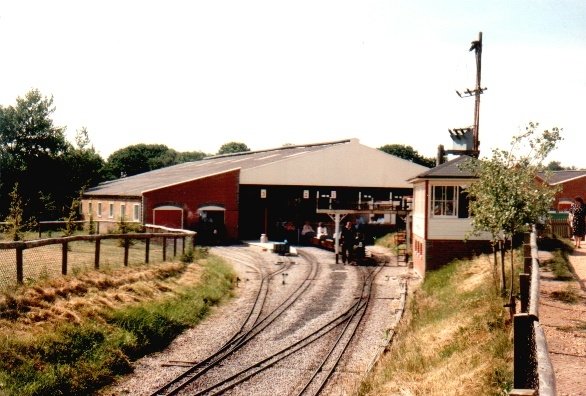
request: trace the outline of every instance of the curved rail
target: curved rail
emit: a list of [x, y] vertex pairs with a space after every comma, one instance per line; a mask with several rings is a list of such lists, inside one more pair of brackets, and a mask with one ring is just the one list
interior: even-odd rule
[[[268, 292], [268, 288], [270, 279], [290, 267], [293, 263], [289, 260], [287, 265], [262, 277], [260, 286], [253, 305], [241, 327], [226, 343], [210, 356], [199, 362], [194, 364], [185, 371], [155, 391], [151, 396], [166, 395], [175, 395], [191, 383], [220, 363], [255, 337], [275, 320], [303, 294], [309, 286], [310, 282], [317, 274], [318, 268], [317, 264], [314, 260], [310, 260], [311, 268], [305, 280], [278, 306], [261, 319], [260, 318]], [[255, 307], [261, 306], [248, 330], [244, 330], [252, 317]]]
[[[321, 370], [335, 349], [340, 346], [342, 350], [335, 358], [331, 368], [319, 384], [319, 388], [316, 394], [320, 392], [328, 381], [355, 334], [363, 318], [370, 300], [373, 281], [382, 268], [378, 266], [375, 270], [371, 271], [364, 277], [361, 292], [361, 297], [345, 311], [318, 329], [299, 340], [260, 361], [255, 363], [224, 379], [201, 390], [189, 392], [192, 396], [209, 395], [219, 395], [233, 388], [304, 348], [321, 339], [339, 327], [343, 326], [342, 330], [322, 363], [316, 370], [316, 374]], [[314, 374], [299, 394], [303, 393], [311, 384], [317, 375]], [[345, 343], [341, 341], [346, 335], [347, 339]]]

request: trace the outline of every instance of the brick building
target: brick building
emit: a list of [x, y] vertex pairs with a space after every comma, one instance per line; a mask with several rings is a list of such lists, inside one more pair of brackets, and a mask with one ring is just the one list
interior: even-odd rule
[[282, 224], [291, 223], [299, 228], [304, 222], [331, 221], [326, 215], [315, 213], [321, 201], [334, 206], [364, 200], [380, 201], [399, 200], [412, 195], [412, 185], [406, 181], [428, 168], [360, 144], [356, 138], [334, 142], [289, 146], [273, 149], [209, 157], [199, 161], [185, 163], [103, 183], [86, 191], [82, 201], [83, 214], [86, 219], [117, 221], [126, 220], [198, 231], [203, 239], [212, 227], [221, 229], [222, 237], [231, 240], [258, 239], [261, 234], [267, 234], [270, 239], [277, 240], [292, 237], [283, 234]]
[[[548, 184], [552, 186], [557, 186], [561, 189], [556, 195], [552, 209], [559, 212], [567, 211], [573, 202], [575, 197], [579, 196], [586, 199], [586, 170], [564, 170], [560, 171], [554, 171], [549, 173]], [[538, 179], [542, 181], [546, 179], [547, 175], [543, 173], [538, 174]]]
[[422, 276], [429, 270], [438, 268], [454, 259], [468, 257], [477, 254], [491, 251], [490, 234], [471, 235], [467, 237], [472, 228], [468, 208], [468, 200], [464, 190], [476, 178], [468, 171], [460, 169], [460, 164], [472, 158], [462, 155], [418, 175], [409, 181], [413, 183], [412, 240], [412, 252], [414, 269]]

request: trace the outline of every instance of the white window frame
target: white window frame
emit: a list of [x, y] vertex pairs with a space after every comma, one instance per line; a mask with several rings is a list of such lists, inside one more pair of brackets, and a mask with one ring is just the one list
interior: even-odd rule
[[110, 218], [114, 218], [114, 203], [110, 202], [109, 205], [108, 217]]
[[93, 208], [93, 203], [91, 202], [89, 202], [88, 205], [88, 213], [91, 217]]
[[134, 204], [133, 207], [133, 220], [136, 221], [140, 221], [140, 204]]
[[124, 220], [126, 217], [126, 204], [120, 204], [120, 216], [121, 220]]
[[97, 213], [97, 217], [102, 217], [102, 202], [98, 202]]
[[[431, 204], [430, 212], [433, 218], [458, 218], [459, 190], [458, 185], [431, 185], [432, 192], [430, 206]], [[452, 196], [450, 199], [449, 196], [448, 189], [452, 189]], [[439, 197], [436, 196], [438, 189], [442, 189], [439, 192]]]

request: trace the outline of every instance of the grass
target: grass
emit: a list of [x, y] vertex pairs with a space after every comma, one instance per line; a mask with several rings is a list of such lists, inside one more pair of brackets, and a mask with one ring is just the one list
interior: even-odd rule
[[565, 303], [572, 304], [577, 304], [580, 300], [580, 295], [578, 291], [573, 286], [569, 285], [564, 289], [551, 292], [550, 295], [552, 298]]
[[69, 278], [50, 280], [47, 284], [21, 289], [0, 299], [0, 312], [11, 314], [0, 319], [0, 395], [87, 395], [112, 382], [117, 375], [128, 373], [131, 369], [130, 361], [148, 353], [162, 349], [184, 330], [200, 322], [212, 308], [230, 294], [236, 279], [229, 266], [217, 257], [211, 256], [200, 260], [195, 264], [167, 263], [138, 270], [126, 269], [109, 273], [92, 273], [81, 279]]
[[570, 266], [568, 255], [574, 250], [570, 243], [563, 239], [558, 238], [556, 235], [542, 237], [538, 242], [539, 249], [542, 250], [551, 252], [553, 256], [552, 259], [544, 261], [542, 264], [548, 267], [553, 272], [555, 280], [567, 281], [574, 280], [574, 276]]
[[382, 246], [388, 248], [396, 255], [398, 254], [399, 247], [406, 247], [405, 244], [397, 245], [396, 240], [395, 238], [397, 233], [393, 232], [385, 235], [381, 237], [375, 239], [375, 245]]
[[436, 271], [429, 272], [420, 288], [413, 293], [405, 318], [398, 327], [396, 337], [375, 371], [363, 382], [358, 395], [400, 394], [405, 395], [505, 395], [512, 386], [512, 355], [511, 328], [508, 322], [508, 313], [502, 308], [503, 300], [499, 297], [492, 278], [492, 267], [489, 256], [480, 256], [473, 260], [456, 261]]

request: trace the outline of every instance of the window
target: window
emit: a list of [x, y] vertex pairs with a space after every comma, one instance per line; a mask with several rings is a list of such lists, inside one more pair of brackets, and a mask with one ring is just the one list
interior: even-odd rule
[[126, 206], [125, 204], [121, 204], [120, 207], [120, 216], [121, 220], [124, 220], [126, 216], [125, 212]]
[[450, 217], [465, 218], [469, 218], [469, 200], [466, 192], [464, 188], [457, 186], [433, 186], [432, 191], [432, 215], [435, 216]]
[[134, 204], [133, 209], [133, 220], [135, 221], [139, 221], [140, 219], [140, 204]]
[[93, 206], [91, 202], [89, 202], [88, 205], [88, 214], [91, 216], [93, 213], [92, 209], [93, 209], [92, 205]]
[[433, 216], [457, 217], [458, 198], [458, 186], [433, 186], [432, 207], [432, 212]]
[[114, 205], [113, 203], [109, 203], [109, 218], [113, 218], [114, 216]]
[[100, 202], [98, 202], [97, 215], [99, 217], [103, 216], [102, 215], [102, 203]]

